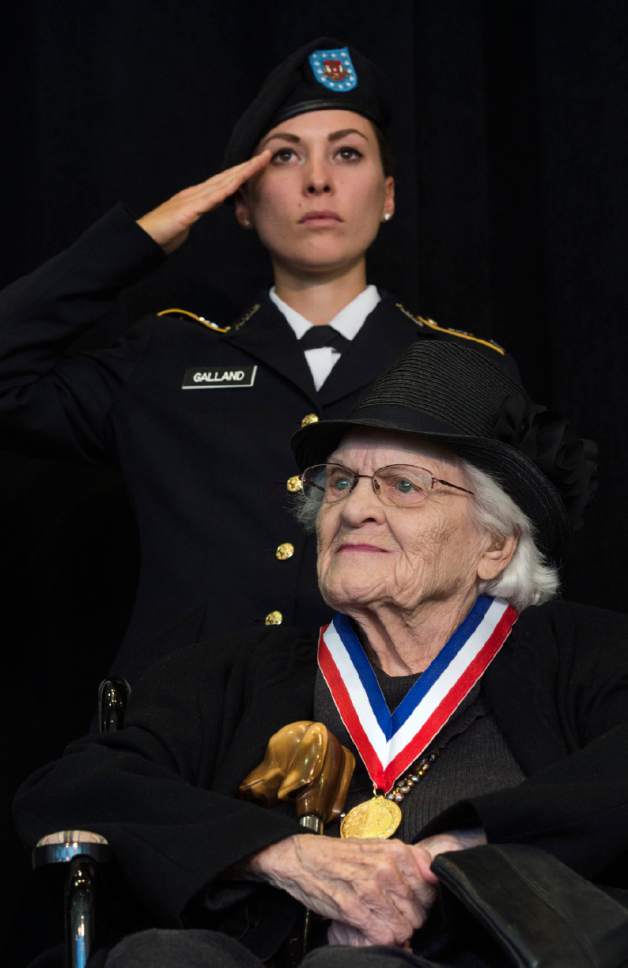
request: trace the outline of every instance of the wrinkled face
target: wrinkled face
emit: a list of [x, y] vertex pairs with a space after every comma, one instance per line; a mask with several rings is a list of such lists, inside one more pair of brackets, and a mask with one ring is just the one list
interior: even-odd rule
[[[350, 612], [353, 607], [393, 606], [403, 610], [413, 610], [425, 602], [452, 599], [474, 593], [478, 578], [493, 577], [478, 573], [485, 570], [485, 554], [492, 542], [491, 536], [477, 527], [471, 515], [473, 496], [437, 483], [419, 507], [386, 507], [374, 493], [370, 479], [360, 479], [351, 494], [336, 503], [323, 503], [317, 522], [319, 584], [325, 601], [336, 610]], [[361, 474], [372, 474], [377, 469], [393, 464], [408, 464], [426, 468], [435, 477], [469, 488], [461, 467], [454, 461], [413, 444], [412, 438], [405, 435], [365, 431], [347, 436], [327, 461], [340, 463]]]
[[274, 263], [304, 272], [346, 268], [362, 258], [375, 237], [384, 215], [394, 211], [394, 180], [384, 175], [376, 134], [370, 121], [354, 112], [341, 110], [322, 110], [302, 114], [281, 123], [267, 133], [257, 147], [256, 153], [268, 148], [273, 152], [269, 165], [248, 184], [236, 200], [236, 216], [243, 225], [250, 223], [271, 255]]

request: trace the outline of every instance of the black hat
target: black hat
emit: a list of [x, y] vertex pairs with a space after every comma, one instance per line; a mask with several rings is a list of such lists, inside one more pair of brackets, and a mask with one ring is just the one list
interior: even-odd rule
[[264, 82], [258, 94], [235, 125], [225, 152], [225, 168], [248, 159], [262, 136], [280, 122], [300, 114], [323, 109], [341, 109], [353, 111], [364, 116], [376, 124], [382, 132], [386, 132], [390, 124], [392, 98], [388, 89], [389, 82], [381, 70], [357, 50], [334, 38], [321, 37], [305, 45], [290, 55], [274, 69]]
[[296, 433], [291, 443], [300, 469], [326, 460], [345, 434], [359, 426], [415, 433], [446, 445], [451, 451], [496, 479], [536, 527], [536, 544], [551, 562], [558, 563], [570, 532], [580, 525], [582, 513], [596, 489], [597, 451], [595, 443], [577, 437], [567, 421], [532, 402], [521, 385], [509, 373], [501, 356], [489, 357], [473, 347], [456, 343], [423, 339], [416, 342], [374, 382], [346, 420], [324, 420], [310, 425]]

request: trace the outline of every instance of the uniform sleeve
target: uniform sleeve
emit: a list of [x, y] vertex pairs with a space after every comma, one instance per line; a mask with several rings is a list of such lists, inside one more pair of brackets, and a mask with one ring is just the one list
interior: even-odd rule
[[72, 456], [90, 460], [102, 458], [112, 445], [107, 438], [107, 421], [117, 395], [132, 373], [149, 340], [149, 327], [138, 327], [109, 350], [68, 356], [68, 347], [91, 325], [115, 307], [118, 293], [165, 259], [163, 252], [120, 205], [99, 220], [69, 248], [0, 292], [0, 422], [14, 445], [40, 456]]
[[14, 803], [15, 824], [22, 839], [31, 846], [45, 833], [60, 829], [88, 829], [103, 834], [112, 846], [115, 860], [132, 889], [161, 924], [178, 924], [187, 906], [214, 882], [219, 886], [221, 872], [267, 845], [299, 832], [295, 819], [276, 810], [270, 811], [235, 798], [232, 791], [213, 790], [217, 759], [229, 744], [242, 718], [252, 677], [247, 675], [247, 662], [225, 652], [223, 659], [207, 655], [214, 651], [206, 645], [183, 649], [148, 672], [133, 690], [124, 730], [102, 737], [91, 735], [70, 745], [59, 760], [35, 773], [19, 790]]

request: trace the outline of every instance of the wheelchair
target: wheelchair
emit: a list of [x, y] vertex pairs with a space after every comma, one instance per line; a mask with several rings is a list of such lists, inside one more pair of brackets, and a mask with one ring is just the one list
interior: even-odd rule
[[[94, 945], [95, 933], [95, 901], [101, 865], [110, 863], [113, 859], [111, 849], [105, 837], [95, 832], [86, 830], [63, 830], [47, 834], [38, 841], [32, 852], [32, 865], [35, 870], [53, 865], [66, 864], [64, 896], [64, 918], [65, 968], [86, 968]], [[100, 683], [98, 693], [97, 726], [99, 735], [106, 735], [122, 728], [131, 688], [127, 680], [120, 678], [107, 678]], [[285, 968], [297, 963], [305, 953], [307, 912], [303, 924], [289, 941], [282, 959], [275, 964]]]
[[[67, 968], [85, 968], [93, 946], [95, 926], [94, 899], [98, 875], [98, 865], [111, 861], [111, 851], [107, 841], [101, 834], [84, 830], [66, 830], [51, 833], [40, 839], [33, 849], [32, 862], [34, 870], [53, 864], [67, 864], [64, 901], [66, 960]], [[98, 692], [97, 730], [102, 735], [116, 731], [123, 726], [125, 712], [131, 690], [129, 683], [122, 678], [109, 678], [101, 681]]]
[[[471, 924], [485, 934], [490, 949], [497, 952], [495, 964], [527, 967], [542, 964], [583, 968], [594, 963], [603, 968], [620, 968], [628, 965], [628, 890], [616, 888], [600, 890], [582, 880], [575, 880], [572, 872], [540, 851], [512, 845], [478, 847], [455, 854], [441, 854], [434, 863], [433, 869], [441, 882], [449, 918], [464, 932]], [[66, 968], [85, 968], [93, 948], [95, 933], [95, 895], [99, 876], [98, 867], [113, 860], [109, 844], [101, 834], [85, 830], [65, 830], [51, 833], [41, 838], [33, 849], [32, 862], [35, 869], [62, 864], [67, 865], [64, 900]], [[104, 679], [98, 691], [98, 731], [102, 735], [121, 729], [131, 689], [126, 679]], [[508, 902], [509, 886], [523, 884], [528, 891], [521, 909], [515, 892], [512, 903]], [[535, 926], [530, 935], [520, 923], [522, 915]], [[294, 952], [288, 951], [286, 964], [296, 964]], [[579, 935], [578, 917], [586, 924], [585, 934]], [[548, 892], [560, 891], [560, 905]], [[589, 957], [594, 951], [598, 960], [591, 962]], [[298, 948], [304, 939], [296, 938]]]

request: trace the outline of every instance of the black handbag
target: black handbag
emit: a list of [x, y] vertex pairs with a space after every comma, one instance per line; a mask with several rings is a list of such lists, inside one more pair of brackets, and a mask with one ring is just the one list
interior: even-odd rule
[[628, 965], [628, 907], [544, 851], [521, 845], [487, 845], [461, 851], [441, 854], [431, 866], [440, 881], [437, 943], [415, 948], [416, 953], [427, 958], [426, 964], [485, 968], [621, 968]]

